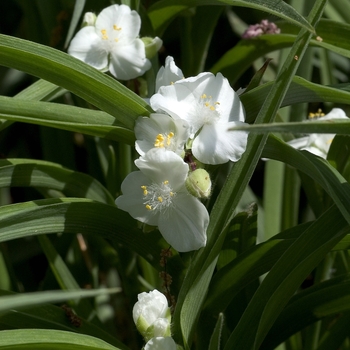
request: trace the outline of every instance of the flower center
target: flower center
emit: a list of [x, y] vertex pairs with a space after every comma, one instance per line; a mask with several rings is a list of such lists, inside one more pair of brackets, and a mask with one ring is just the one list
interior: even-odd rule
[[146, 209], [154, 211], [161, 211], [167, 208], [172, 205], [172, 201], [176, 193], [173, 192], [170, 186], [168, 181], [165, 181], [159, 184], [157, 183], [153, 183], [148, 186], [143, 185], [141, 188], [143, 190], [144, 202]]
[[163, 147], [169, 148], [167, 147], [171, 146], [175, 134], [173, 132], [169, 132], [169, 133], [162, 134], [158, 134], [155, 139], [154, 146], [154, 147], [161, 148], [165, 148]]
[[197, 103], [189, 113], [190, 124], [192, 125], [192, 131], [195, 133], [205, 125], [209, 125], [217, 123], [220, 119], [220, 114], [218, 110], [219, 102], [214, 102], [211, 96], [207, 96], [204, 92], [199, 98]]
[[101, 34], [102, 40], [108, 41], [113, 43], [114, 42], [118, 42], [119, 40], [120, 33], [122, 29], [122, 27], [117, 26], [119, 25], [114, 24], [111, 29], [101, 29]]

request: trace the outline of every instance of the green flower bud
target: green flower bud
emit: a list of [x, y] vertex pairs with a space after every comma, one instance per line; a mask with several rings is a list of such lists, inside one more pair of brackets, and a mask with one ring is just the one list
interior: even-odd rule
[[155, 38], [149, 37], [144, 37], [140, 39], [144, 42], [145, 48], [146, 57], [149, 59], [153, 58], [157, 53], [161, 47], [163, 43], [163, 41], [158, 37], [153, 37]]
[[203, 169], [196, 169], [196, 170], [190, 173], [186, 181], [186, 187], [189, 192], [194, 196], [198, 198], [208, 198], [211, 192], [211, 180], [209, 175], [207, 171]]

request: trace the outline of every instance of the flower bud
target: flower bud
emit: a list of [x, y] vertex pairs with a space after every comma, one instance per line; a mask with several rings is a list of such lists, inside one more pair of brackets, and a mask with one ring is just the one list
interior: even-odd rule
[[210, 194], [211, 190], [211, 180], [209, 175], [207, 171], [203, 169], [197, 169], [192, 172], [191, 172], [186, 180], [186, 187], [189, 192], [194, 196], [198, 198], [208, 198]]
[[84, 15], [82, 27], [89, 26], [94, 26], [97, 18], [96, 14], [92, 12], [88, 12]]
[[144, 348], [144, 350], [176, 350], [176, 344], [172, 338], [170, 337], [156, 337], [151, 339], [147, 342], [147, 343]]
[[134, 305], [133, 312], [133, 318], [137, 328], [146, 341], [147, 341], [155, 337], [167, 337], [171, 335], [170, 328], [171, 315], [167, 300], [165, 296], [157, 290], [154, 290], [148, 293], [143, 292], [138, 295], [138, 302]]
[[150, 59], [154, 57], [162, 46], [163, 42], [159, 37], [153, 37], [155, 38], [149, 37], [144, 37], [140, 39], [144, 42], [145, 48], [146, 58]]

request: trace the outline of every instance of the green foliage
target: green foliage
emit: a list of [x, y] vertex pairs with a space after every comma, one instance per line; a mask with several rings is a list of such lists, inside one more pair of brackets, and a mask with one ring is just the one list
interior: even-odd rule
[[[315, 349], [349, 349], [350, 298], [350, 225], [350, 124], [347, 119], [305, 121], [308, 113], [329, 112], [333, 107], [341, 108], [350, 116], [349, 1], [203, 0], [120, 1], [141, 13], [143, 36], [160, 36], [164, 42], [158, 57], [151, 58], [152, 68], [142, 77], [122, 82], [68, 55], [66, 50], [86, 11], [98, 12], [115, 2], [89, 0], [37, 2], [32, 6], [21, 0], [10, 0], [0, 6], [7, 19], [0, 27], [0, 119], [0, 349], [140, 349], [144, 344], [133, 323], [132, 309], [139, 293], [155, 288], [172, 297], [172, 338], [184, 349], [304, 350]], [[249, 131], [248, 147], [238, 163], [206, 167], [213, 180], [211, 196], [203, 201], [210, 214], [206, 247], [194, 252], [178, 253], [165, 242], [157, 228], [141, 224], [116, 207], [115, 200], [121, 193], [120, 184], [134, 168], [135, 119], [154, 112], [143, 97], [152, 95], [158, 70], [167, 55], [173, 56], [187, 78], [205, 71], [223, 74], [235, 89], [242, 87], [240, 97], [245, 109], [247, 126], [237, 125], [235, 129]], [[288, 145], [286, 141], [307, 134], [335, 134], [326, 160]], [[275, 22], [282, 32], [242, 40], [243, 30], [265, 18]]]

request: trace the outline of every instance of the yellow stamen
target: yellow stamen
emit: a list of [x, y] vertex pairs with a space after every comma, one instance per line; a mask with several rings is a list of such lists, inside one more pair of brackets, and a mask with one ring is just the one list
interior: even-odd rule
[[143, 189], [143, 193], [146, 197], [147, 193], [148, 195], [147, 186], [143, 186], [145, 185], [141, 186], [141, 188]]
[[207, 95], [206, 94], [202, 94], [201, 97], [203, 99], [207, 98]]
[[171, 138], [175, 137], [174, 136], [174, 134], [175, 133], [171, 132], [167, 135], [167, 143], [166, 141], [167, 145], [168, 147], [171, 143]]
[[118, 25], [113, 25], [113, 29], [119, 31], [123, 28], [116, 26]]
[[162, 134], [158, 134], [156, 137], [154, 145], [156, 147], [160, 147], [160, 148], [164, 147], [164, 136]]
[[147, 210], [152, 210], [152, 207], [151, 206], [147, 204], [146, 206], [145, 206]]
[[163, 201], [162, 197], [158, 196], [160, 197], [157, 198], [160, 203], [164, 202]]
[[166, 185], [170, 182], [167, 180], [166, 180], [162, 183], [165, 185]]
[[106, 29], [102, 29], [101, 31], [102, 37], [103, 40], [107, 40], [108, 38], [107, 34], [107, 30]]
[[323, 110], [319, 108], [317, 112], [315, 113], [309, 113], [309, 118], [313, 118], [322, 117], [326, 115], [321, 111]]

